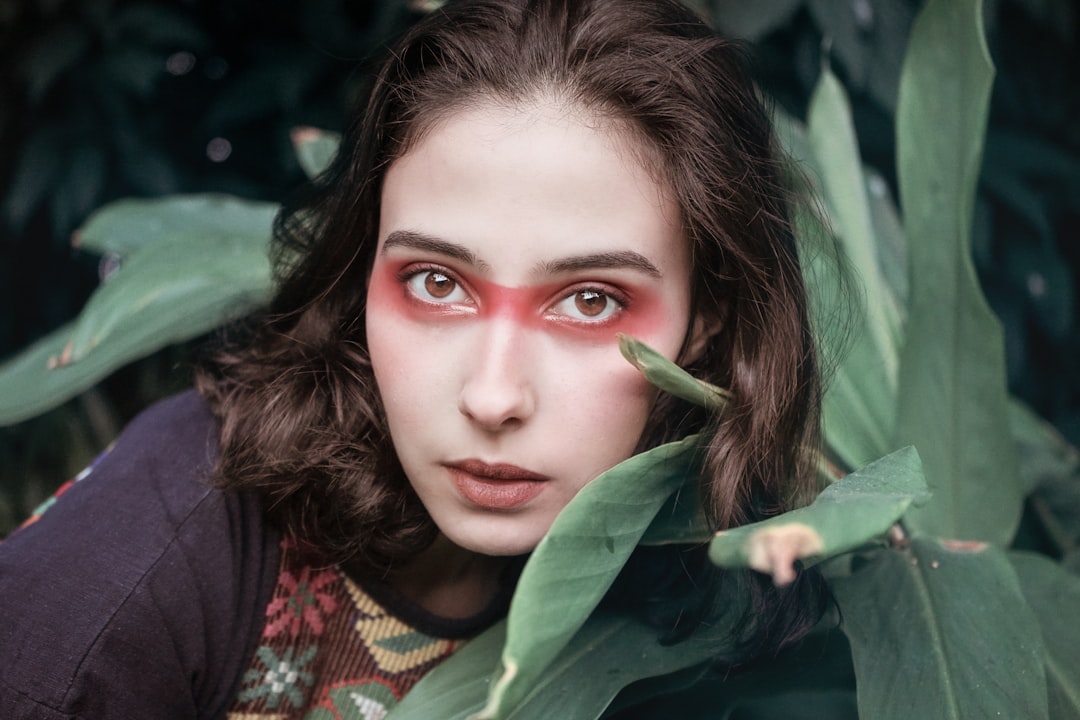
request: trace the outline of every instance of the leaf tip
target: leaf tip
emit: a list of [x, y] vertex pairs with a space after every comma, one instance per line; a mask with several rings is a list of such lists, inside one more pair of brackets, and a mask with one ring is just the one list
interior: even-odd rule
[[762, 529], [752, 534], [748, 540], [746, 550], [748, 566], [760, 572], [772, 575], [775, 585], [780, 586], [787, 585], [794, 581], [796, 574], [794, 565], [797, 560], [824, 552], [824, 543], [820, 535], [814, 528], [802, 523], [788, 523]]
[[313, 142], [319, 139], [321, 132], [316, 128], [309, 126], [299, 126], [294, 128], [290, 132], [290, 139], [294, 146], [298, 148], [308, 143]]

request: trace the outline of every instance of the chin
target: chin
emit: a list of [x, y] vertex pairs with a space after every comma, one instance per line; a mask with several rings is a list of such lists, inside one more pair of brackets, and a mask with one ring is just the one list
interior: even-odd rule
[[509, 537], [506, 533], [495, 532], [491, 534], [465, 533], [450, 533], [444, 532], [448, 539], [462, 549], [482, 555], [496, 557], [510, 557], [530, 553], [539, 543], [543, 537], [543, 533]]

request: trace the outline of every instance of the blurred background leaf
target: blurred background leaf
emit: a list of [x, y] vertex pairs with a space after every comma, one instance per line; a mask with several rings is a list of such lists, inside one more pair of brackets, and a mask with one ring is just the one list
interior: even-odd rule
[[[339, 131], [365, 77], [356, 68], [420, 14], [404, 0], [355, 3], [338, 0], [221, 0], [28, 0], [0, 4], [0, 307], [0, 363], [40, 340], [33, 362], [61, 355], [72, 335], [106, 327], [92, 320], [64, 330], [100, 283], [114, 274], [127, 249], [97, 245], [88, 237], [78, 246], [71, 235], [94, 211], [113, 200], [197, 192], [222, 192], [272, 205], [286, 198], [306, 177], [289, 135], [299, 125]], [[207, 327], [196, 324], [139, 330], [131, 318], [108, 320], [124, 335], [109, 359], [90, 356], [83, 366], [72, 365], [60, 383], [68, 394], [89, 388], [78, 376], [113, 371], [109, 379], [46, 415], [28, 420], [43, 408], [14, 393], [0, 400], [9, 424], [16, 415], [23, 421], [0, 429], [0, 537], [111, 440], [117, 430], [147, 404], [190, 383], [190, 365]], [[160, 281], [199, 261], [199, 249], [181, 242], [172, 258], [158, 257]], [[121, 273], [108, 294], [131, 292], [161, 301], [163, 288], [128, 288]], [[191, 233], [198, 233], [201, 218], [213, 225], [222, 218], [187, 216]], [[116, 356], [144, 354], [156, 348], [155, 354], [117, 367]], [[263, 289], [268, 281], [264, 268], [251, 277]]]

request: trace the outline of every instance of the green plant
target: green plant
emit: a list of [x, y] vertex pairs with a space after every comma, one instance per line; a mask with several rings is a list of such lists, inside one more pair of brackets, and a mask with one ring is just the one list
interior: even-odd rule
[[[992, 72], [983, 42], [978, 0], [930, 0], [914, 23], [901, 75], [897, 105], [897, 163], [903, 214], [897, 213], [880, 178], [862, 167], [845, 92], [827, 69], [813, 95], [806, 129], [790, 119], [777, 119], [789, 150], [819, 182], [827, 222], [805, 209], [797, 219], [806, 245], [834, 231], [851, 270], [860, 277], [865, 301], [846, 353], [826, 348], [839, 361], [825, 400], [825, 458], [851, 473], [828, 483], [812, 506], [708, 538], [693, 502], [692, 437], [629, 459], [588, 485], [561, 514], [524, 569], [509, 616], [427, 676], [390, 715], [397, 720], [436, 717], [530, 718], [671, 715], [693, 718], [813, 717], [1080, 718], [1080, 624], [1073, 618], [1080, 601], [1080, 579], [1074, 573], [1080, 529], [1080, 459], [1006, 394], [1001, 328], [985, 306], [971, 266], [970, 230]], [[0, 368], [0, 422], [35, 414], [86, 387], [121, 362], [207, 330], [258, 305], [270, 288], [264, 251], [274, 207], [203, 195], [112, 205], [91, 218], [80, 233], [83, 243], [123, 259], [75, 324], [55, 333]], [[822, 627], [792, 656], [738, 673], [717, 673], [710, 662], [729, 645], [737, 612], [677, 645], [660, 645], [652, 628], [598, 604], [637, 544], [707, 541], [713, 562], [725, 567], [752, 567], [786, 581], [797, 563], [820, 565], [837, 600], [844, 639]], [[627, 337], [623, 353], [661, 388], [700, 403], [723, 403], [723, 391], [698, 382]], [[822, 315], [840, 292], [826, 256], [811, 257], [807, 270]], [[297, 133], [306, 168], [317, 169], [326, 159], [326, 137]], [[229, 257], [233, 286], [225, 287], [208, 269]], [[1064, 562], [1023, 548], [1043, 535]]]

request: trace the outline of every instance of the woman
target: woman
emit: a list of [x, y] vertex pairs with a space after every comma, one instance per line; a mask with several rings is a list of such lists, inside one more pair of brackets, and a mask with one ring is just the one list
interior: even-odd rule
[[[448, 4], [422, 21], [394, 48], [346, 133], [336, 160], [303, 200], [277, 218], [275, 255], [280, 287], [266, 315], [201, 369], [193, 392], [165, 402], [136, 421], [91, 474], [36, 523], [0, 546], [0, 597], [22, 608], [0, 620], [0, 717], [273, 717], [336, 716], [348, 702], [385, 709], [457, 647], [503, 614], [522, 560], [581, 486], [632, 454], [700, 430], [705, 435], [700, 490], [710, 524], [718, 529], [783, 512], [810, 491], [819, 389], [813, 339], [770, 125], [736, 46], [717, 38], [679, 4], [662, 0], [491, 0]], [[638, 554], [626, 571], [638, 593], [618, 600], [651, 616], [671, 640], [686, 635], [712, 611], [707, 588], [716, 586], [702, 552], [681, 550], [676, 564], [670, 550]], [[753, 602], [738, 660], [780, 649], [801, 636], [821, 612], [813, 576], [809, 574], [784, 591], [750, 578], [745, 587]], [[618, 355], [616, 332], [635, 335], [701, 378], [730, 389], [733, 399], [717, 418], [658, 394]], [[55, 622], [45, 638], [31, 625], [46, 612]]]

